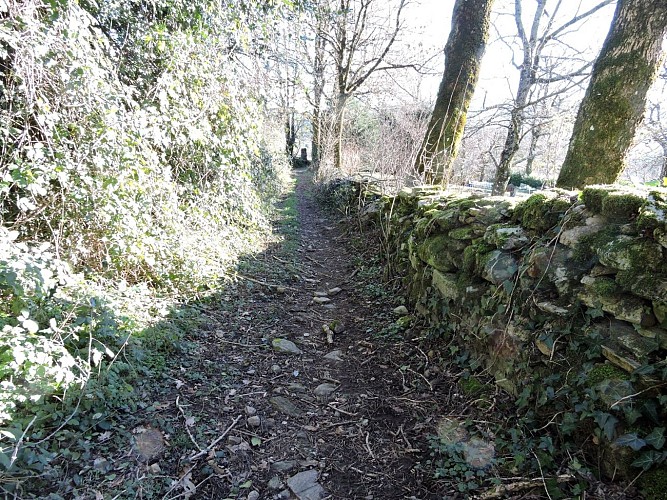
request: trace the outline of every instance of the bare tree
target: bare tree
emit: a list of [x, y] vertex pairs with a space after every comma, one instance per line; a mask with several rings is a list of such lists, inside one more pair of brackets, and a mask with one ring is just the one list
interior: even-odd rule
[[[532, 22], [529, 31], [524, 26], [522, 8], [522, 0], [515, 0], [514, 18], [523, 56], [520, 65], [515, 64], [520, 71], [519, 81], [511, 112], [504, 146], [500, 156], [493, 187], [493, 194], [503, 194], [507, 186], [513, 161], [520, 145], [525, 119], [526, 108], [531, 104], [529, 100], [533, 86], [539, 83], [545, 85], [556, 82], [570, 81], [574, 78], [584, 75], [593, 62], [583, 62], [579, 68], [565, 74], [553, 74], [553, 68], [549, 69], [551, 74], [545, 75], [541, 64], [543, 52], [550, 42], [558, 41], [558, 37], [594, 13], [616, 0], [604, 0], [582, 13], [578, 12], [568, 20], [559, 26], [554, 26], [556, 17], [563, 4], [563, 0], [556, 0], [550, 13], [546, 8], [550, 0], [538, 0]], [[547, 25], [541, 27], [544, 20]]]
[[594, 67], [591, 79], [585, 96], [580, 106], [566, 158], [558, 178], [557, 186], [567, 188], [582, 188], [589, 184], [615, 182], [623, 170], [626, 156], [645, 112], [647, 92], [657, 75], [661, 60], [663, 39], [667, 33], [667, 2], [663, 0], [619, 0], [609, 33]]
[[491, 8], [494, 0], [457, 0], [454, 6], [451, 29], [445, 49], [445, 69], [425, 138], [416, 159], [415, 168], [419, 174], [425, 174], [427, 182], [438, 183], [443, 181], [445, 173], [450, 170], [453, 161], [456, 157], [463, 135], [468, 109], [478, 80], [482, 60], [489, 34]]
[[401, 30], [403, 10], [407, 4], [407, 0], [398, 0], [398, 4], [391, 14], [391, 23], [383, 22], [377, 12], [382, 9], [383, 2], [376, 0], [338, 0], [332, 34], [323, 34], [331, 49], [336, 69], [336, 97], [333, 121], [334, 147], [334, 167], [341, 169], [343, 130], [345, 107], [350, 99], [375, 72], [408, 67], [412, 64], [396, 64], [389, 61], [390, 52]]

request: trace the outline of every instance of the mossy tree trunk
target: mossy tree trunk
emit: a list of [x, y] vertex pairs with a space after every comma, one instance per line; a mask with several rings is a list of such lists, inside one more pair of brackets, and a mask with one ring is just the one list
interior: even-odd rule
[[625, 159], [645, 110], [647, 92], [657, 75], [660, 63], [662, 42], [667, 32], [667, 0], [619, 0], [609, 33], [593, 69], [591, 80], [579, 109], [568, 151], [557, 182], [559, 188], [582, 188], [587, 185], [602, 183], [606, 184], [615, 182], [623, 171]]
[[415, 166], [417, 173], [425, 175], [427, 182], [434, 183], [442, 182], [458, 153], [466, 123], [467, 111], [478, 80], [482, 60], [489, 34], [491, 8], [494, 0], [456, 0], [453, 11], [451, 32], [445, 47], [445, 68], [434, 108], [425, 137], [418, 153]]

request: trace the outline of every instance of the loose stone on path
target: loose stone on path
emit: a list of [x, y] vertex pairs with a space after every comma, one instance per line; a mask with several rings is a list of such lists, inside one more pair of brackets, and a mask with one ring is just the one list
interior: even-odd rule
[[272, 340], [272, 346], [277, 352], [281, 352], [293, 354], [301, 354], [302, 352], [293, 342], [286, 339], [278, 338]]
[[301, 472], [289, 478], [287, 481], [289, 487], [299, 500], [320, 500], [326, 496], [326, 490], [317, 482], [318, 476], [317, 470], [310, 470]]
[[324, 383], [317, 386], [314, 390], [314, 395], [322, 397], [327, 397], [333, 393], [337, 389], [336, 385], [329, 383]]
[[302, 411], [292, 402], [288, 399], [284, 397], [280, 396], [270, 398], [270, 404], [279, 411], [289, 416], [297, 417], [301, 415]]
[[334, 350], [325, 355], [324, 358], [325, 359], [332, 361], [340, 362], [343, 361], [342, 355], [342, 351], [340, 350]]

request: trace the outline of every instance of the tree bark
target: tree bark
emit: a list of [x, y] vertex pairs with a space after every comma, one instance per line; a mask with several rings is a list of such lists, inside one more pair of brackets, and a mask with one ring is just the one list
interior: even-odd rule
[[345, 108], [348, 97], [346, 94], [339, 94], [336, 104], [333, 127], [334, 143], [334, 166], [337, 171], [340, 172], [342, 167], [342, 153], [343, 131]]
[[624, 169], [626, 156], [645, 111], [647, 91], [657, 76], [660, 63], [662, 42], [667, 30], [667, 2], [663, 0], [619, 0], [609, 33], [593, 69], [591, 80], [579, 109], [567, 154], [556, 185], [562, 188], [581, 188], [591, 184], [615, 182]]
[[539, 140], [542, 136], [541, 126], [537, 125], [532, 128], [531, 134], [531, 140], [528, 155], [526, 161], [525, 174], [529, 177], [532, 173], [533, 169], [533, 165], [537, 155], [537, 148]]
[[434, 108], [425, 137], [416, 158], [415, 169], [420, 174], [424, 174], [428, 183], [442, 182], [458, 153], [462, 139], [465, 126], [468, 108], [478, 80], [481, 64], [489, 34], [491, 8], [494, 0], [457, 0], [454, 6], [451, 31], [445, 49], [445, 68]]

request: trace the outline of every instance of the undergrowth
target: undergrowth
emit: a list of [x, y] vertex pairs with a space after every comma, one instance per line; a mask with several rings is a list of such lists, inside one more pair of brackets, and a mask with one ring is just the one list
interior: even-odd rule
[[137, 381], [162, 370], [166, 357], [179, 354], [184, 333], [197, 324], [198, 314], [188, 303], [205, 298], [220, 289], [240, 255], [260, 251], [271, 231], [268, 215], [273, 201], [285, 188], [290, 168], [276, 136], [262, 135], [261, 124], [267, 120], [259, 90], [251, 88], [231, 48], [240, 40], [249, 51], [253, 43], [262, 44], [281, 3], [268, 7], [257, 4], [238, 7], [199, 2], [136, 3], [50, 2], [6, 2], [0, 8], [3, 19], [0, 112], [4, 123], [0, 161], [0, 489], [11, 496], [55, 485], [71, 460], [87, 460], [95, 443], [104, 442], [119, 416], [133, 412], [142, 399], [136, 392]]

